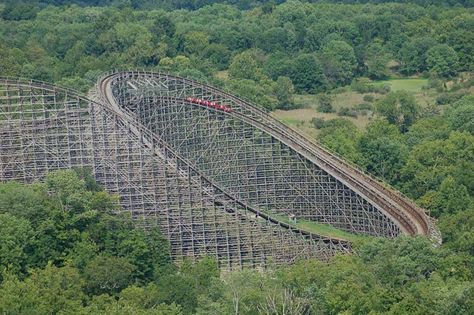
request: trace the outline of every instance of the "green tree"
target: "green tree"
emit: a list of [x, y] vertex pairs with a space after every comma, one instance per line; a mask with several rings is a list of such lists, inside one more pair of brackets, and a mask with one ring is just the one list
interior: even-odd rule
[[183, 41], [184, 51], [189, 54], [201, 54], [209, 44], [209, 40], [208, 35], [202, 32], [196, 31], [192, 31], [183, 35]]
[[27, 252], [29, 248], [31, 248], [32, 239], [34, 236], [34, 232], [28, 220], [22, 218], [18, 218], [8, 213], [0, 214], [0, 271], [8, 268], [10, 272], [17, 274], [21, 272], [26, 272], [25, 268], [27, 265], [28, 257]]
[[427, 59], [427, 51], [431, 48], [436, 45], [436, 41], [430, 37], [422, 37], [418, 38], [415, 38], [410, 41], [407, 41], [402, 47], [399, 52], [399, 56], [401, 65], [401, 72], [405, 74], [421, 73], [428, 70]]
[[399, 288], [404, 285], [408, 285], [427, 278], [436, 268], [439, 263], [439, 255], [428, 239], [421, 237], [400, 237], [393, 240], [384, 239], [380, 238], [361, 246], [358, 250], [358, 255], [362, 260], [375, 275], [378, 280], [392, 288]]
[[448, 121], [451, 127], [456, 130], [465, 131], [469, 132], [474, 136], [474, 96], [468, 95], [463, 98], [455, 103], [450, 110], [447, 111], [447, 115]]
[[135, 268], [126, 258], [103, 255], [97, 256], [86, 265], [84, 269], [83, 275], [86, 282], [87, 291], [95, 295], [99, 295], [105, 293], [113, 294], [119, 292], [130, 284], [132, 280], [132, 274]]
[[74, 268], [67, 266], [59, 268], [49, 264], [45, 268], [33, 270], [30, 276], [23, 281], [18, 280], [15, 276], [7, 275], [0, 285], [0, 312], [7, 314], [58, 314], [59, 312], [72, 313], [77, 313], [81, 306], [86, 301], [86, 297], [82, 290], [83, 286], [83, 282], [77, 270]]
[[415, 121], [420, 115], [420, 110], [419, 106], [416, 101], [415, 97], [411, 94], [405, 91], [397, 91], [389, 93], [384, 99], [379, 101], [376, 105], [376, 109], [378, 113], [387, 119], [390, 123], [395, 125], [399, 127], [402, 132], [406, 132], [408, 129]]
[[415, 122], [404, 135], [404, 136], [409, 147], [412, 147], [421, 143], [424, 141], [440, 140], [444, 140], [448, 138], [450, 133], [450, 128], [445, 119], [439, 116], [424, 118], [420, 119]]
[[321, 57], [320, 58], [324, 74], [329, 82], [336, 86], [350, 83], [354, 75], [357, 63], [353, 47], [344, 41], [336, 40], [332, 40], [325, 45], [322, 49]]
[[450, 175], [460, 184], [464, 185], [472, 197], [474, 190], [473, 180], [474, 166], [471, 160], [474, 151], [474, 137], [468, 132], [451, 132], [448, 139], [442, 140], [428, 140], [413, 147], [406, 163], [402, 170], [402, 177], [404, 184], [404, 192], [418, 199], [429, 191], [437, 191], [445, 178]]
[[377, 120], [369, 124], [365, 133], [360, 139], [358, 144], [358, 148], [363, 157], [363, 164], [367, 171], [388, 181], [394, 184], [400, 182], [400, 172], [404, 165], [408, 157], [408, 148], [403, 139], [399, 131], [395, 126], [391, 125], [385, 120]]
[[212, 43], [207, 45], [203, 52], [203, 58], [207, 59], [214, 65], [215, 65], [218, 70], [224, 70], [228, 67], [231, 54], [229, 50], [225, 45]]
[[372, 79], [384, 79], [388, 77], [389, 73], [387, 65], [390, 59], [389, 55], [386, 52], [383, 46], [379, 42], [375, 42], [367, 47], [365, 58], [364, 62], [367, 68], [367, 75]]
[[450, 77], [455, 75], [458, 71], [458, 67], [459, 59], [455, 50], [449, 46], [445, 44], [441, 44], [435, 46], [428, 50], [426, 62], [427, 62], [428, 70], [432, 73], [437, 76], [444, 77]]
[[[441, 217], [438, 225], [441, 230], [444, 245], [458, 252], [465, 252], [471, 257], [471, 266], [474, 266], [474, 206], [464, 211], [460, 211], [453, 214]], [[473, 272], [474, 268], [470, 268], [471, 272], [471, 276], [474, 276]]]
[[321, 65], [316, 58], [315, 54], [298, 54], [293, 60], [289, 62], [288, 68], [289, 76], [295, 87], [296, 91], [301, 92], [313, 93], [326, 87], [326, 84]]
[[275, 109], [275, 100], [269, 96], [273, 91], [273, 86], [266, 80], [255, 85], [255, 81], [247, 79], [241, 79], [237, 80], [233, 79], [228, 82], [228, 88], [232, 90], [235, 94], [247, 99], [269, 110]]
[[180, 273], [174, 274], [166, 274], [161, 276], [157, 281], [158, 286], [160, 289], [157, 296], [157, 301], [168, 304], [176, 303], [181, 306], [185, 314], [192, 314], [195, 310], [197, 306], [197, 297], [199, 293], [197, 290], [195, 280], [191, 276]]
[[4, 7], [1, 15], [4, 20], [12, 20], [16, 21], [23, 20], [30, 20], [35, 18], [37, 14], [38, 10], [35, 4], [31, 4], [26, 2], [20, 1], [8, 1]]
[[278, 103], [277, 108], [281, 109], [286, 110], [294, 108], [294, 96], [293, 98], [294, 91], [294, 87], [292, 81], [288, 77], [280, 76], [277, 80], [274, 90]]
[[229, 74], [231, 78], [238, 79], [248, 79], [256, 81], [260, 80], [261, 74], [261, 70], [260, 70], [256, 61], [250, 52], [244, 52], [237, 55], [232, 58], [232, 61], [229, 67]]
[[334, 112], [334, 110], [332, 104], [332, 99], [330, 95], [326, 94], [320, 94], [318, 98], [318, 105], [317, 110], [323, 113], [330, 113]]
[[439, 218], [442, 215], [451, 214], [468, 209], [472, 204], [472, 199], [469, 195], [467, 189], [464, 185], [460, 184], [451, 176], [447, 176], [441, 183], [439, 187], [436, 191], [428, 191], [424, 196], [419, 199], [422, 206], [430, 210], [432, 215]]
[[322, 144], [341, 155], [345, 158], [356, 163], [361, 163], [362, 157], [357, 148], [358, 141], [361, 136], [361, 132], [357, 128], [352, 122], [346, 119], [339, 118], [324, 122], [324, 127], [320, 129], [320, 132], [318, 138]]
[[172, 37], [174, 34], [176, 30], [176, 26], [174, 22], [164, 13], [160, 12], [160, 14], [153, 19], [153, 24], [150, 30], [152, 32], [155, 37], [159, 38], [164, 35], [165, 36]]

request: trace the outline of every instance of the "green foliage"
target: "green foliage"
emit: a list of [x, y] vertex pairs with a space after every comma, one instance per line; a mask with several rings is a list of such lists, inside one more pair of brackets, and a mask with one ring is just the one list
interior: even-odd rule
[[400, 171], [405, 164], [408, 157], [408, 148], [404, 142], [398, 129], [384, 120], [378, 120], [373, 122], [367, 127], [367, 131], [360, 139], [358, 146], [359, 150], [363, 157], [363, 165], [369, 172], [386, 180], [391, 183], [398, 183], [400, 179]]
[[26, 271], [25, 266], [27, 265], [29, 244], [31, 244], [34, 236], [34, 233], [28, 220], [22, 218], [18, 218], [8, 213], [0, 214], [0, 269], [7, 267], [12, 273], [19, 274]]
[[387, 65], [390, 59], [390, 57], [385, 51], [384, 47], [378, 41], [367, 47], [366, 57], [365, 58], [365, 64], [367, 68], [367, 74], [369, 78], [374, 79], [386, 79], [389, 75], [389, 71]]
[[336, 86], [350, 83], [354, 73], [357, 63], [354, 51], [352, 47], [344, 41], [332, 40], [322, 47], [321, 60], [323, 72], [329, 82]]
[[366, 102], [373, 102], [374, 100], [374, 96], [369, 94], [363, 96], [363, 100]]
[[325, 122], [326, 122], [324, 119], [316, 117], [315, 117], [311, 119], [311, 123], [313, 124], [314, 128], [319, 129], [323, 128], [325, 126]]
[[270, 110], [275, 108], [275, 100], [268, 95], [269, 91], [273, 91], [273, 86], [267, 81], [261, 82], [261, 84], [256, 84], [254, 80], [242, 79], [240, 80], [232, 80], [228, 83], [228, 87], [236, 94], [255, 103], [259, 104], [265, 108]]
[[324, 127], [320, 129], [319, 140], [322, 144], [349, 160], [356, 163], [360, 163], [362, 159], [361, 153], [357, 151], [357, 144], [361, 135], [361, 133], [353, 123], [349, 120], [340, 118], [324, 122]]
[[427, 57], [427, 51], [431, 48], [436, 45], [436, 41], [431, 37], [416, 37], [409, 41], [405, 42], [405, 43], [400, 50], [399, 55], [400, 55], [401, 69], [402, 73], [410, 75], [416, 73], [420, 73], [428, 70]]
[[451, 130], [445, 119], [436, 115], [435, 117], [422, 118], [415, 122], [404, 135], [407, 143], [410, 147], [416, 146], [424, 141], [440, 140], [444, 140], [448, 138]]
[[298, 54], [293, 60], [288, 62], [288, 68], [289, 76], [293, 83], [297, 92], [306, 92], [313, 93], [316, 91], [324, 89], [326, 85], [326, 80], [323, 74], [322, 69], [321, 63], [317, 59], [315, 55], [311, 54]]
[[397, 125], [402, 132], [407, 131], [409, 126], [411, 126], [414, 122], [420, 115], [420, 109], [418, 105], [414, 96], [405, 91], [390, 92], [385, 98], [378, 102], [376, 108], [377, 112], [388, 120], [392, 124]]
[[244, 52], [237, 55], [232, 58], [232, 61], [229, 67], [229, 74], [232, 78], [239, 79], [248, 79], [256, 81], [260, 80], [261, 74], [256, 61], [250, 52]]
[[332, 106], [332, 99], [330, 95], [326, 94], [321, 94], [318, 99], [318, 108], [317, 106], [318, 111], [325, 113], [329, 113], [334, 112], [334, 110]]
[[442, 140], [427, 140], [413, 147], [409, 157], [402, 171], [402, 176], [404, 183], [404, 190], [412, 196], [418, 198], [431, 191], [438, 191], [441, 184], [448, 176], [452, 176], [458, 184], [465, 186], [470, 196], [472, 196], [474, 191], [473, 180], [473, 166], [472, 159], [474, 147], [474, 137], [468, 133], [451, 132], [448, 139]]
[[32, 4], [26, 2], [18, 1], [9, 1], [3, 9], [1, 16], [4, 20], [30, 20], [35, 18], [38, 10], [36, 6]]
[[351, 84], [351, 89], [360, 93], [372, 93], [387, 94], [391, 89], [390, 84], [386, 84], [384, 80], [382, 84], [372, 84], [372, 82], [367, 78], [358, 78], [354, 80], [353, 80]]
[[453, 48], [448, 45], [444, 44], [440, 44], [435, 46], [427, 51], [427, 56], [426, 63], [427, 61], [428, 70], [434, 74], [441, 77], [450, 77], [456, 74], [458, 70], [459, 59], [456, 52]]
[[293, 98], [294, 91], [294, 87], [292, 81], [288, 77], [280, 76], [277, 80], [275, 86], [275, 93], [278, 103], [277, 108], [285, 110], [291, 109], [295, 107], [294, 96]]
[[55, 314], [66, 310], [73, 312], [78, 310], [86, 299], [86, 295], [82, 292], [83, 282], [77, 270], [68, 266], [62, 267], [57, 267], [49, 264], [43, 269], [37, 269], [33, 270], [28, 278], [22, 281], [10, 274], [6, 274], [3, 281], [0, 285], [0, 312], [8, 314]]
[[[452, 215], [443, 216], [439, 222], [439, 226], [442, 232], [444, 245], [458, 252], [464, 252], [470, 255], [471, 265], [474, 266], [474, 206], [464, 211], [460, 211]], [[474, 268], [471, 268], [471, 275]]]
[[350, 117], [357, 118], [357, 112], [354, 110], [349, 109], [351, 108], [345, 107], [340, 107], [337, 113], [340, 116], [345, 116]]
[[429, 241], [421, 237], [416, 238], [402, 237], [394, 240], [376, 239], [356, 247], [356, 255], [335, 257], [329, 264], [312, 260], [300, 261], [291, 266], [259, 272], [246, 270], [224, 274], [222, 278], [211, 283], [208, 294], [199, 300], [198, 314], [258, 314], [262, 313], [280, 314], [284, 307], [289, 314], [367, 314], [371, 313], [400, 314], [412, 313], [419, 314], [441, 314], [452, 313], [469, 314], [470, 301], [462, 301], [463, 296], [468, 298], [472, 287], [469, 277], [456, 282], [449, 275], [440, 276], [457, 266], [444, 259], [445, 251], [434, 247]]
[[[1, 8], [0, 57], [0, 68], [3, 75], [25, 77], [54, 82], [86, 92], [94, 84], [97, 74], [116, 68], [145, 68], [151, 70], [161, 69], [178, 73], [200, 73], [204, 79], [210, 80], [218, 71], [228, 70], [235, 79], [250, 79], [259, 84], [264, 72], [275, 84], [280, 76], [289, 77], [298, 93], [315, 93], [344, 85], [359, 77], [386, 78], [390, 71], [405, 74], [421, 73], [429, 70], [441, 76], [472, 70], [472, 44], [470, 28], [472, 18], [469, 9], [433, 6], [421, 7], [409, 3], [397, 4], [384, 3], [364, 5], [334, 4], [317, 2], [227, 1], [217, 4], [215, 0], [192, 1], [116, 0], [41, 1], [52, 6], [38, 5], [38, 1], [9, 1]], [[249, 50], [260, 49], [261, 56], [251, 61]], [[265, 98], [274, 98], [274, 89], [264, 89]], [[250, 99], [262, 99], [258, 91], [249, 91]], [[383, 87], [371, 87], [372, 91], [387, 92]], [[79, 2], [82, 6], [53, 6]], [[425, 6], [428, 0], [417, 0]], [[400, 68], [391, 66], [398, 63]]]
[[471, 206], [472, 202], [466, 187], [458, 182], [451, 176], [447, 176], [441, 183], [436, 191], [428, 191], [420, 200], [421, 205], [431, 210], [432, 214], [437, 217], [448, 214], [452, 214], [456, 212], [465, 210]]
[[456, 92], [450, 92], [442, 93], [436, 97], [436, 104], [441, 105], [451, 104], [459, 100], [469, 93], [466, 92], [464, 91], [460, 91]]
[[89, 262], [85, 267], [83, 272], [83, 276], [87, 284], [87, 291], [94, 295], [99, 295], [105, 293], [113, 294], [119, 292], [130, 284], [132, 279], [132, 274], [135, 268], [126, 258], [102, 255], [98, 255]]
[[474, 96], [470, 95], [465, 97], [459, 101], [453, 104], [453, 108], [448, 112], [448, 120], [451, 127], [456, 130], [465, 131], [469, 132], [474, 136]]
[[[128, 215], [115, 214], [119, 207], [117, 198], [106, 193], [93, 181], [90, 174], [85, 170], [62, 170], [47, 174], [43, 184], [24, 185], [13, 182], [0, 185], [0, 270], [7, 270], [0, 286], [0, 300], [0, 309], [7, 313], [29, 313], [36, 306], [39, 313], [56, 313], [63, 309], [75, 313], [90, 296], [106, 293], [117, 294], [132, 283], [147, 283], [155, 279], [156, 274], [171, 266], [168, 243], [155, 227], [149, 231], [145, 231], [135, 226]], [[18, 276], [27, 278], [20, 282]]]

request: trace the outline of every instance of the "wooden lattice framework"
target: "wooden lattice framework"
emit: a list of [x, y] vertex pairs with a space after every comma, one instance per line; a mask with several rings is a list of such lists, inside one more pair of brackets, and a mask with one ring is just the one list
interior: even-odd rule
[[[69, 90], [38, 82], [4, 79], [0, 83], [0, 181], [17, 180], [28, 182], [41, 179], [47, 171], [75, 167], [90, 167], [97, 181], [109, 191], [118, 195], [124, 210], [132, 213], [133, 217], [156, 221], [171, 243], [171, 255], [176, 261], [186, 257], [198, 258], [207, 255], [215, 256], [223, 268], [258, 267], [273, 263], [288, 263], [301, 258], [315, 257], [325, 259], [337, 253], [350, 251], [352, 245], [348, 241], [312, 234], [277, 219], [283, 215], [326, 223], [354, 233], [391, 237], [401, 234], [423, 234], [439, 240], [439, 235], [428, 216], [409, 201], [277, 121], [251, 104], [224, 92], [200, 83], [166, 74], [147, 72], [120, 72], [102, 77], [88, 98]], [[187, 102], [187, 96], [226, 104], [232, 108], [232, 113]]]

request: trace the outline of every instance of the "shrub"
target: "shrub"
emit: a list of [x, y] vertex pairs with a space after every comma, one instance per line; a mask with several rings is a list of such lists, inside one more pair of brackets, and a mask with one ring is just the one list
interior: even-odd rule
[[355, 91], [356, 91], [360, 93], [367, 93], [371, 92], [371, 88], [374, 87], [370, 84], [370, 80], [366, 78], [359, 78], [352, 81], [351, 88]]
[[435, 78], [431, 78], [428, 80], [428, 84], [426, 85], [426, 89], [435, 89], [439, 92], [441, 92], [445, 90], [444, 85], [442, 80]]
[[359, 103], [361, 104], [356, 105], [354, 109], [359, 111], [366, 110], [373, 110], [373, 105], [369, 103], [365, 102], [363, 103]]
[[374, 96], [369, 94], [363, 96], [363, 100], [366, 102], [373, 102], [374, 100]]
[[436, 99], [436, 104], [440, 105], [444, 105], [453, 103], [457, 101], [467, 94], [469, 93], [462, 91], [458, 92], [452, 93], [443, 93], [439, 95]]
[[390, 92], [390, 85], [388, 84], [384, 84], [380, 86], [375, 86], [371, 83], [369, 79], [365, 78], [360, 78], [355, 80], [354, 80], [351, 86], [352, 89], [362, 94], [363, 93], [371, 93], [386, 94]]
[[357, 116], [357, 115], [356, 111], [352, 110], [349, 108], [345, 107], [341, 107], [338, 112], [338, 115], [341, 116], [345, 116], [352, 117], [356, 118]]
[[334, 110], [332, 106], [332, 101], [329, 95], [324, 94], [319, 97], [319, 101], [318, 110], [321, 112], [325, 113], [329, 113], [334, 112]]
[[384, 84], [384, 85], [377, 87], [376, 86], [374, 90], [372, 91], [379, 94], [388, 94], [391, 90], [391, 88], [389, 84]]
[[311, 123], [313, 124], [314, 128], [319, 129], [324, 128], [326, 123], [324, 119], [316, 117], [314, 117], [313, 119], [312, 117]]

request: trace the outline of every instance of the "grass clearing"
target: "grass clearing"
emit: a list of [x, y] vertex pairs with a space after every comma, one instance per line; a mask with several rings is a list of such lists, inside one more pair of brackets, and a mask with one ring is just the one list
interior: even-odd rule
[[286, 111], [282, 110], [277, 110], [271, 113], [273, 117], [291, 126], [295, 127], [300, 130], [309, 135], [314, 136], [319, 132], [313, 126], [311, 122], [312, 118], [321, 118], [327, 120], [338, 118], [343, 118], [347, 119], [351, 121], [360, 129], [364, 129], [371, 119], [371, 116], [366, 116], [360, 115], [356, 118], [352, 117], [345, 117], [339, 116], [335, 113], [322, 113], [317, 111], [313, 108], [303, 108], [299, 109], [290, 110]]
[[373, 82], [374, 87], [375, 86], [381, 86], [386, 84], [390, 85], [391, 91], [398, 91], [403, 90], [411, 92], [420, 92], [424, 86], [426, 86], [428, 82], [428, 79], [411, 78], [407, 78], [405, 79], [393, 79], [377, 81]]
[[284, 222], [305, 231], [310, 232], [314, 234], [335, 238], [343, 239], [351, 242], [352, 243], [358, 243], [363, 242], [372, 238], [371, 236], [365, 235], [356, 234], [345, 231], [332, 226], [328, 224], [302, 219], [297, 219], [295, 223], [290, 221], [290, 219], [285, 215], [283, 214], [267, 213], [272, 217], [282, 222]]

